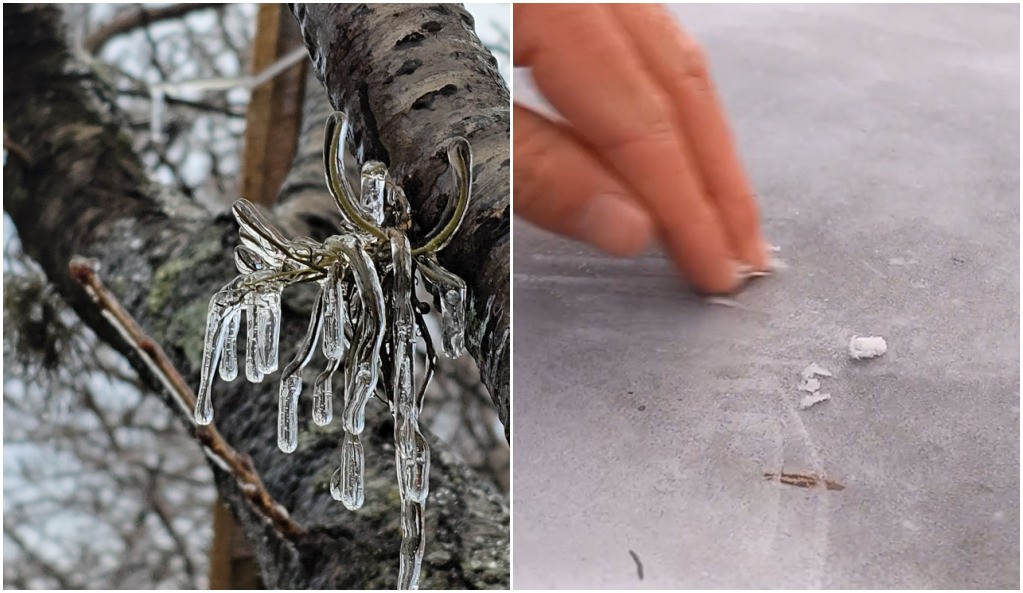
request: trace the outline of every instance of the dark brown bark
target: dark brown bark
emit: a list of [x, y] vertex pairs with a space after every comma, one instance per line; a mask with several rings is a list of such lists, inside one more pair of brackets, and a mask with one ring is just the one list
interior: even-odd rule
[[[158, 340], [188, 381], [197, 385], [206, 305], [210, 296], [234, 275], [230, 249], [236, 244], [237, 227], [227, 215], [212, 217], [179, 196], [156, 190], [149, 182], [121, 126], [120, 116], [100, 78], [70, 56], [59, 22], [60, 12], [53, 6], [4, 5], [4, 118], [8, 139], [24, 149], [27, 159], [11, 158], [4, 170], [4, 207], [14, 221], [27, 253], [37, 260], [65, 298], [99, 336], [124, 352], [144, 377], [151, 380], [146, 369], [68, 274], [68, 263], [74, 254], [97, 259], [104, 282], [149, 335]], [[299, 451], [288, 456], [277, 450], [275, 434], [277, 407], [275, 374], [258, 386], [239, 381], [215, 384], [216, 426], [232, 446], [249, 455], [271, 494], [308, 533], [287, 538], [254, 513], [230, 476], [214, 466], [215, 482], [254, 545], [267, 586], [286, 588], [394, 587], [399, 529], [390, 422], [378, 401], [367, 416], [367, 505], [352, 514], [331, 499], [326, 488], [338, 459], [339, 430], [337, 425], [321, 428], [311, 425], [301, 434]], [[428, 547], [423, 588], [508, 587], [508, 511], [505, 499], [436, 446], [427, 516]], [[286, 292], [281, 357], [291, 356], [309, 314], [301, 295]], [[435, 153], [428, 153], [407, 160], [416, 162]], [[301, 418], [309, 418], [307, 401]]]
[[357, 140], [363, 143], [368, 158], [382, 160], [396, 173], [416, 211], [419, 236], [431, 230], [440, 216], [452, 187], [443, 150], [452, 136], [463, 136], [470, 141], [474, 155], [474, 194], [466, 224], [440, 258], [441, 263], [467, 281], [473, 296], [467, 345], [496, 404], [509, 437], [510, 317], [510, 158], [510, 99], [494, 58], [474, 34], [472, 16], [457, 4], [301, 4], [292, 6], [311, 54], [315, 72], [326, 87], [333, 106], [354, 116]]

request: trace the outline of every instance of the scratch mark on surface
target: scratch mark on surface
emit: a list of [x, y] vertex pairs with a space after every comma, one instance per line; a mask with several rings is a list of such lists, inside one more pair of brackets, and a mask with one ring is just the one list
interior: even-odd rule
[[[815, 522], [816, 531], [813, 544], [820, 562], [814, 568], [813, 588], [820, 588], [826, 567], [829, 545], [830, 521], [830, 496], [819, 496], [815, 502]], [[819, 451], [799, 413], [791, 404], [785, 406], [786, 418], [798, 432], [808, 452], [815, 475], [820, 476], [826, 475], [824, 464]], [[784, 473], [783, 467], [778, 470], [779, 475]]]

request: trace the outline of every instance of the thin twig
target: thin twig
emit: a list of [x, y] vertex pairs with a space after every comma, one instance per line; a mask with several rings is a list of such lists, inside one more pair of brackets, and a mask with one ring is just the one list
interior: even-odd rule
[[94, 264], [89, 260], [76, 256], [69, 265], [70, 274], [85, 290], [88, 295], [100, 308], [102, 314], [119, 332], [126, 342], [131, 345], [158, 379], [192, 425], [195, 438], [203, 445], [204, 453], [220, 467], [234, 476], [240, 490], [252, 506], [254, 511], [273, 525], [275, 529], [288, 539], [294, 539], [307, 533], [306, 529], [291, 519], [285, 508], [274, 500], [266, 488], [248, 456], [233, 449], [212, 425], [202, 426], [194, 424], [192, 413], [195, 406], [195, 395], [158, 343], [144, 333], [130, 314], [121, 307], [115, 296], [107, 290], [97, 275]]

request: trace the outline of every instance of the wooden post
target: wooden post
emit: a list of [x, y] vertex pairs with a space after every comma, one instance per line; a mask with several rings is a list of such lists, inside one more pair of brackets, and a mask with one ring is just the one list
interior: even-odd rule
[[[262, 85], [253, 90], [247, 112], [242, 177], [242, 196], [255, 203], [270, 207], [274, 203], [282, 183], [291, 167], [300, 133], [304, 85], [307, 60], [303, 60]], [[258, 13], [256, 34], [253, 45], [252, 74], [257, 74], [273, 64], [280, 58], [303, 45], [298, 25], [284, 4], [261, 4]]]

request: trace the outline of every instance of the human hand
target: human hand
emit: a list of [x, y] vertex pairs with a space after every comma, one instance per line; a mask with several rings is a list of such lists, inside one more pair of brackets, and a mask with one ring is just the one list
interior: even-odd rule
[[724, 113], [713, 88], [702, 51], [661, 5], [555, 5], [515, 4], [514, 9], [514, 66], [529, 67], [536, 86], [566, 121], [554, 122], [517, 103], [514, 108], [514, 213], [545, 228], [589, 243], [615, 255], [631, 255], [643, 250], [657, 232], [681, 272], [700, 292], [723, 293], [736, 289], [742, 280], [737, 263], [765, 271], [769, 263], [751, 187], [736, 153]]

